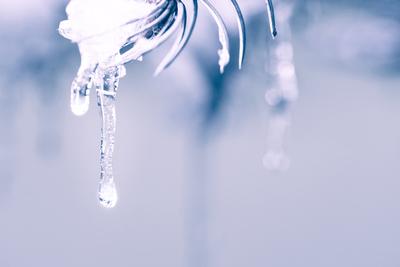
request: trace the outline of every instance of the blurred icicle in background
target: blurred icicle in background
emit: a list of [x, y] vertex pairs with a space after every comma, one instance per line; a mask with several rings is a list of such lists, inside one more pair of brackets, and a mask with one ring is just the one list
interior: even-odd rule
[[[273, 109], [264, 103], [266, 88], [273, 88], [274, 78], [266, 72], [265, 63], [273, 59], [278, 43], [269, 40], [264, 1], [240, 1], [249, 31], [249, 48], [242, 72], [237, 72], [234, 59], [222, 77], [219, 74], [216, 50], [219, 47], [218, 34], [210, 17], [201, 15], [193, 40], [174, 65], [157, 79], [151, 77], [156, 64], [167, 49], [167, 45], [149, 56], [142, 63], [127, 65], [129, 75], [120, 83], [115, 173], [120, 178], [120, 199], [123, 200], [113, 211], [105, 211], [96, 206], [96, 189], [92, 185], [97, 180], [98, 142], [98, 112], [90, 111], [87, 117], [76, 119], [68, 109], [69, 95], [66, 89], [80, 61], [74, 46], [57, 34], [58, 22], [65, 17], [63, 1], [18, 1], [0, 2], [0, 112], [3, 124], [0, 132], [0, 267], [47, 266], [209, 266], [212, 267], [275, 266], [399, 266], [400, 125], [395, 122], [400, 111], [400, 5], [397, 1], [297, 1], [289, 22], [297, 82], [301, 96], [291, 110], [291, 125], [287, 139], [291, 166], [286, 172], [279, 173], [282, 179], [269, 179], [279, 174], [267, 173], [259, 161], [265, 151], [265, 133], [269, 130], [264, 118], [274, 116]], [[234, 50], [236, 24], [230, 8], [223, 8]], [[215, 1], [220, 8], [226, 6], [223, 1]], [[273, 63], [267, 68], [267, 72], [273, 71]]]
[[285, 148], [288, 129], [290, 125], [291, 109], [291, 104], [298, 98], [298, 90], [293, 48], [290, 23], [292, 18], [295, 1], [290, 0], [281, 1], [275, 6], [277, 21], [277, 26], [279, 29], [279, 36], [276, 41], [272, 46], [268, 61], [270, 63], [266, 65], [266, 71], [270, 73], [272, 80], [271, 88], [267, 89], [265, 96], [265, 101], [271, 108], [271, 115], [267, 132], [267, 150], [262, 162], [266, 168], [270, 170], [287, 170], [290, 164], [290, 160]]

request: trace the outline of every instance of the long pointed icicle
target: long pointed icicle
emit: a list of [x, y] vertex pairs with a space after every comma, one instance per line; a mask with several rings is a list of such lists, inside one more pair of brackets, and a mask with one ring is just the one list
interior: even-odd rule
[[111, 208], [115, 206], [118, 198], [113, 173], [112, 161], [114, 146], [116, 127], [116, 117], [115, 104], [116, 96], [119, 80], [121, 66], [107, 68], [104, 72], [98, 74], [103, 76], [103, 84], [97, 89], [98, 103], [101, 113], [102, 120], [101, 139], [101, 155], [100, 159], [101, 167], [101, 171], [99, 185], [98, 197], [101, 205], [107, 208]]

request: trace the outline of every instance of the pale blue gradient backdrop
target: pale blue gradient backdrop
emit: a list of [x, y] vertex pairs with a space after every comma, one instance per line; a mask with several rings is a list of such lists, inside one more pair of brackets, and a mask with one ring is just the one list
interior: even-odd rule
[[[65, 267], [109, 266], [177, 267], [400, 267], [400, 54], [400, 1], [298, 1], [292, 21], [293, 45], [300, 97], [293, 107], [292, 122], [288, 139], [288, 150], [292, 165], [286, 173], [268, 173], [262, 166], [269, 110], [264, 101], [264, 93], [271, 82], [265, 70], [270, 44], [262, 0], [242, 1], [249, 31], [249, 48], [243, 71], [237, 72], [232, 64], [223, 78], [217, 75], [217, 32], [208, 15], [201, 16], [193, 39], [183, 54], [170, 69], [156, 79], [151, 75], [167, 46], [145, 58], [144, 62], [127, 65], [128, 75], [120, 83], [117, 107], [117, 134], [114, 166], [120, 201], [113, 210], [105, 210], [98, 205], [96, 195], [99, 172], [99, 148], [100, 120], [94, 96], [89, 114], [77, 118], [69, 111], [69, 88], [79, 64], [78, 48], [57, 34], [58, 23], [64, 16], [65, 1], [1, 1], [0, 6], [0, 184], [0, 267], [50, 266]], [[229, 9], [224, 9], [224, 17], [230, 17]], [[229, 27], [235, 32], [232, 20]]]

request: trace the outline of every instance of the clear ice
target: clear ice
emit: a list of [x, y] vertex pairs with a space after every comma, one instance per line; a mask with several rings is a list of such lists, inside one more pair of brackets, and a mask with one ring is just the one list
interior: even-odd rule
[[101, 160], [100, 158], [101, 166], [101, 171], [98, 195], [99, 200], [102, 205], [107, 208], [111, 208], [115, 206], [117, 201], [117, 193], [114, 180], [113, 173], [112, 157], [114, 149], [114, 145], [116, 128], [116, 118], [115, 103], [119, 80], [121, 73], [123, 73], [123, 66], [116, 67], [111, 67], [105, 70], [104, 73], [99, 73], [103, 80], [103, 82], [97, 89], [98, 106], [99, 104], [102, 119], [101, 140]]
[[[171, 49], [158, 66], [155, 73], [157, 75], [170, 65], [182, 51], [188, 42], [194, 29], [198, 13], [198, 0], [71, 0], [67, 6], [66, 11], [68, 19], [61, 22], [59, 28], [59, 33], [78, 45], [81, 56], [81, 64], [71, 87], [71, 111], [78, 116], [84, 115], [89, 109], [90, 92], [94, 88], [96, 89], [102, 120], [101, 143], [101, 171], [98, 195], [101, 205], [108, 208], [115, 207], [117, 200], [117, 193], [112, 170], [112, 158], [114, 147], [116, 125], [115, 102], [119, 79], [125, 75], [124, 63], [134, 60], [141, 61], [146, 53], [151, 52], [177, 32], [177, 37]], [[219, 38], [222, 48], [218, 51], [220, 71], [223, 72], [225, 67], [230, 61], [228, 33], [223, 20], [218, 11], [208, 0], [199, 0], [204, 4], [218, 26]], [[239, 68], [241, 68], [244, 57], [246, 44], [245, 26], [243, 17], [239, 6], [236, 0], [226, 0], [232, 3], [238, 23], [239, 37]], [[274, 28], [274, 19], [272, 1], [268, 0], [268, 6], [271, 28]]]
[[136, 52], [136, 58], [121, 54], [119, 49], [130, 42], [138, 42], [149, 31], [139, 32], [144, 28], [155, 30], [147, 25], [145, 20], [141, 19], [151, 15], [157, 7], [156, 3], [141, 1], [113, 0], [72, 0], [67, 7], [68, 20], [61, 22], [59, 30], [60, 34], [78, 44], [81, 55], [81, 65], [71, 87], [71, 109], [74, 114], [80, 116], [85, 114], [89, 108], [90, 91], [95, 87], [102, 121], [100, 156], [100, 176], [98, 192], [98, 198], [101, 205], [109, 209], [116, 205], [118, 197], [114, 179], [112, 162], [114, 147], [116, 127], [116, 119], [115, 102], [119, 79], [125, 75], [124, 61], [138, 59], [143, 54], [144, 48], [139, 46]]

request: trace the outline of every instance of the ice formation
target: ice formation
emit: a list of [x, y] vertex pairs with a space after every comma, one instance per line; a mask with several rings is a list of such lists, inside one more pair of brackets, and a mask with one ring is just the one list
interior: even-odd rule
[[[101, 204], [105, 207], [114, 207], [117, 201], [117, 193], [112, 172], [112, 162], [116, 125], [115, 102], [119, 79], [125, 75], [124, 63], [134, 60], [141, 60], [145, 54], [155, 49], [175, 33], [177, 33], [177, 38], [170, 51], [161, 62], [154, 74], [158, 74], [170, 65], [183, 49], [190, 38], [195, 26], [198, 12], [198, 0], [71, 0], [66, 9], [68, 20], [60, 22], [59, 33], [78, 45], [81, 56], [81, 64], [71, 87], [71, 109], [74, 114], [80, 116], [86, 113], [89, 108], [89, 95], [92, 88], [96, 90], [102, 118], [101, 147], [101, 171], [98, 195]], [[207, 0], [199, 0], [213, 17], [218, 27], [220, 43], [222, 47], [218, 52], [221, 74], [230, 60], [228, 34], [223, 20], [217, 9]], [[229, 0], [233, 6], [238, 23], [240, 42], [239, 49], [239, 68], [241, 68], [245, 52], [245, 26], [241, 10], [236, 0]], [[273, 9], [271, 0], [267, 0], [268, 12], [270, 19], [272, 34], [276, 35], [274, 23]]]

